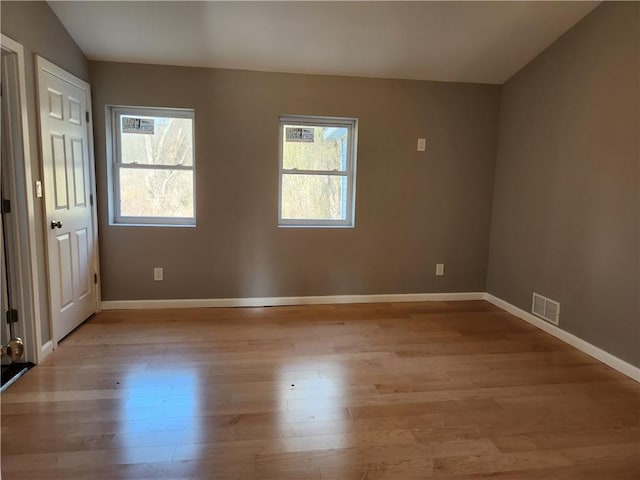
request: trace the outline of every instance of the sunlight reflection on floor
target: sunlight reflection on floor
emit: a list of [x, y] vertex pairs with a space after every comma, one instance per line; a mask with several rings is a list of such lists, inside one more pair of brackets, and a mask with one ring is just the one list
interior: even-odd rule
[[192, 455], [196, 456], [202, 447], [201, 410], [199, 390], [200, 381], [197, 369], [182, 368], [178, 369], [145, 369], [133, 368], [125, 374], [121, 386], [125, 393], [120, 404], [120, 429], [114, 440], [121, 451], [123, 463], [134, 463], [142, 461], [168, 461], [172, 459], [176, 443], [193, 448]]
[[[317, 439], [318, 425], [328, 421], [351, 421], [347, 410], [344, 406], [345, 391], [343, 379], [343, 366], [338, 362], [330, 362], [300, 361], [293, 365], [289, 364], [281, 366], [276, 375], [278, 394], [281, 401], [286, 402], [287, 408], [280, 411], [277, 420], [283, 441], [281, 447], [285, 451], [300, 451], [314, 449], [310, 442], [300, 441], [304, 437], [310, 440]], [[333, 436], [334, 444], [322, 448], [329, 449], [338, 449], [346, 447], [346, 436], [339, 437]], [[339, 471], [342, 463], [337, 458], [332, 460], [332, 467]], [[325, 378], [320, 378], [319, 371], [327, 374]], [[293, 431], [295, 436], [291, 437]], [[346, 458], [342, 455], [340, 459]]]

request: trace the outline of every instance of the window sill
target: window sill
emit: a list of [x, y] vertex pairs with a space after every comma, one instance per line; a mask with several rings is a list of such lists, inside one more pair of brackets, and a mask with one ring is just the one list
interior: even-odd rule
[[110, 222], [108, 226], [119, 227], [156, 227], [167, 228], [165, 227], [174, 228], [194, 228], [198, 225], [194, 224], [164, 224], [142, 223], [118, 223]]
[[292, 228], [296, 229], [300, 228], [315, 229], [354, 229], [356, 225], [322, 225], [300, 224], [279, 224], [277, 228]]

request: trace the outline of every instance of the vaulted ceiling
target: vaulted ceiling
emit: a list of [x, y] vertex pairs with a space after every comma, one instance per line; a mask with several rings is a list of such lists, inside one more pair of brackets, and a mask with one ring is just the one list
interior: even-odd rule
[[97, 60], [227, 68], [266, 71], [502, 84], [594, 8], [599, 2], [271, 2], [158, 2], [112, 1], [63, 2], [51, 1], [50, 6], [89, 59]]

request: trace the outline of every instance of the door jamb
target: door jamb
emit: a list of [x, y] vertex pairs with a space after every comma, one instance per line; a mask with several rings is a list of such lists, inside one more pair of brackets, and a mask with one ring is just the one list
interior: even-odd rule
[[[36, 66], [36, 82], [38, 86], [37, 90], [38, 120], [40, 122], [42, 101], [46, 99], [41, 99], [39, 86], [45, 72], [50, 74], [84, 91], [86, 108], [89, 121], [86, 122], [89, 162], [89, 171], [91, 195], [93, 199], [91, 204], [94, 256], [92, 264], [96, 280], [95, 286], [96, 304], [96, 312], [100, 312], [102, 308], [101, 297], [101, 287], [99, 263], [98, 236], [97, 207], [95, 161], [92, 126], [93, 122], [91, 95], [91, 88], [89, 83], [79, 78], [40, 56], [36, 54], [35, 58]], [[45, 252], [47, 252], [47, 269], [49, 269], [47, 231], [47, 220], [46, 209], [43, 204], [43, 226], [45, 234]], [[50, 315], [51, 335], [52, 348], [57, 348], [58, 343], [55, 339], [54, 331]], [[40, 154], [41, 168], [44, 168], [42, 164], [42, 140], [42, 127], [40, 123], [39, 134], [40, 142]], [[49, 297], [49, 305], [51, 310], [51, 302]]]

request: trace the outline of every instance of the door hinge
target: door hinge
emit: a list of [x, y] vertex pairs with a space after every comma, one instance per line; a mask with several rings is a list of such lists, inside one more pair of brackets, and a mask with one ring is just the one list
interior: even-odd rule
[[9, 324], [18, 322], [18, 311], [15, 309], [11, 309], [6, 312], [6, 323]]
[[94, 284], [97, 284], [98, 282], [98, 280], [97, 273], [94, 273]]
[[88, 111], [86, 111], [86, 120], [88, 124], [90, 121], [90, 116]]
[[0, 209], [2, 214], [7, 214], [11, 212], [11, 201], [8, 199], [2, 199], [2, 201]]
[[90, 194], [90, 199], [89, 197], [90, 203], [90, 204], [92, 207], [94, 203], [93, 194]]

